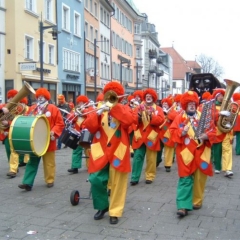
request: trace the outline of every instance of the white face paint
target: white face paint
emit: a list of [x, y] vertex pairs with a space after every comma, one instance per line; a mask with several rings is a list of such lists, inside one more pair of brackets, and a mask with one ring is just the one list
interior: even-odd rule
[[194, 102], [189, 102], [187, 105], [186, 111], [190, 113], [192, 113], [196, 112], [196, 103]]
[[42, 104], [46, 102], [47, 100], [44, 96], [40, 95], [37, 99], [37, 102], [40, 104]]
[[153, 98], [152, 97], [150, 94], [147, 94], [145, 97], [146, 100], [145, 100], [147, 104], [151, 104], [153, 102]]

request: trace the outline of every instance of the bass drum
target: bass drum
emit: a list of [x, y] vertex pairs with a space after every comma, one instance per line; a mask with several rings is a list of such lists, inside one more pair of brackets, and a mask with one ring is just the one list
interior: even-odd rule
[[59, 140], [64, 144], [72, 149], [76, 149], [78, 146], [79, 145], [80, 133], [74, 129], [70, 127], [69, 128], [65, 128], [63, 131]]
[[80, 140], [79, 141], [79, 145], [82, 146], [82, 147], [87, 149], [90, 148], [90, 147], [92, 143], [93, 137], [94, 135], [90, 133], [88, 129], [83, 129], [81, 132]]
[[15, 117], [10, 126], [9, 133], [9, 140], [10, 146], [13, 150], [19, 154], [29, 154], [32, 156], [37, 156], [39, 157], [45, 154], [48, 148], [50, 140], [50, 127], [49, 123], [47, 119], [44, 115], [34, 116], [20, 116]]

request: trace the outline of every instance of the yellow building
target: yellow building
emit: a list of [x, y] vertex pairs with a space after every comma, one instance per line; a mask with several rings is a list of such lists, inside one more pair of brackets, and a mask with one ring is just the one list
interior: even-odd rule
[[[23, 86], [23, 81], [27, 81], [35, 89], [41, 88], [40, 71], [40, 37], [39, 24], [42, 19], [43, 26], [54, 26], [56, 22], [55, 10], [56, 0], [49, 1], [29, 0], [13, 0], [5, 2], [6, 12], [6, 42], [5, 47], [6, 51], [5, 62], [5, 90], [7, 91], [13, 88], [19, 90]], [[53, 29], [51, 28], [43, 30], [43, 87], [47, 88], [51, 93], [52, 100], [55, 101], [57, 92], [58, 75], [57, 66], [57, 42], [52, 38], [52, 34], [48, 32]]]

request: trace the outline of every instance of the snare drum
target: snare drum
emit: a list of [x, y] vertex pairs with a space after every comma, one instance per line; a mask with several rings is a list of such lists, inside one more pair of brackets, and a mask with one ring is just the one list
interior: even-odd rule
[[45, 154], [48, 148], [50, 140], [50, 127], [49, 123], [47, 119], [44, 115], [34, 116], [24, 116], [20, 115], [15, 117], [10, 126], [9, 133], [9, 140], [10, 146], [13, 150], [19, 154], [29, 154], [33, 156], [37, 156], [39, 157]]
[[92, 144], [93, 137], [94, 135], [90, 133], [87, 129], [83, 129], [81, 132], [80, 140], [79, 141], [79, 145], [83, 147], [84, 148], [90, 148], [91, 142]]
[[76, 149], [79, 144], [80, 134], [78, 131], [70, 127], [69, 128], [65, 128], [63, 131], [61, 136], [59, 140], [64, 144], [72, 149]]

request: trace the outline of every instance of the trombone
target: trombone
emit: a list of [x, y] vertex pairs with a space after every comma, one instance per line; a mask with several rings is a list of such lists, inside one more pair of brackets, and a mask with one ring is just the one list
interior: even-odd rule
[[[103, 104], [106, 104], [107, 106], [111, 107], [117, 104], [118, 100], [118, 99], [123, 98], [129, 95], [129, 94], [120, 95], [118, 96], [114, 91], [110, 90], [111, 91], [106, 92], [104, 96], [104, 99]], [[81, 112], [76, 110], [80, 117], [81, 116], [85, 116], [90, 113], [98, 111], [98, 110], [102, 107], [98, 108], [92, 110], [85, 113], [81, 113]], [[101, 102], [96, 102], [98, 103], [92, 103], [91, 105], [95, 105]], [[90, 105], [86, 105], [89, 106], [90, 106]]]

